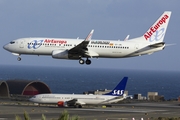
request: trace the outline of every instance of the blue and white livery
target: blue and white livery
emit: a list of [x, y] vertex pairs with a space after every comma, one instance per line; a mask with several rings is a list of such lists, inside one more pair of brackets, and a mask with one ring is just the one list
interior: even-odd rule
[[84, 105], [92, 105], [103, 104], [107, 104], [114, 103], [120, 101], [124, 99], [124, 93], [128, 78], [129, 77], [124, 77], [116, 87], [110, 92], [106, 94], [102, 95], [94, 95], [74, 94], [39, 94], [34, 96], [29, 100], [35, 103], [41, 103], [58, 104], [58, 106], [62, 106], [66, 107], [71, 106], [78, 107], [82, 107]]

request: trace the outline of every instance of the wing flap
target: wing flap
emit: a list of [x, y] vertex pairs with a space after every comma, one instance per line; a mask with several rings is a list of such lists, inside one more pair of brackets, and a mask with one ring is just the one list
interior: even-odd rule
[[76, 104], [85, 105], [86, 103], [79, 100], [77, 100]]
[[96, 52], [88, 50], [85, 50], [84, 52], [85, 56], [92, 57], [98, 57], [100, 55], [96, 53]]
[[72, 106], [74, 106], [76, 104], [85, 105], [86, 103], [81, 101], [77, 99], [74, 99], [67, 101], [67, 105]]

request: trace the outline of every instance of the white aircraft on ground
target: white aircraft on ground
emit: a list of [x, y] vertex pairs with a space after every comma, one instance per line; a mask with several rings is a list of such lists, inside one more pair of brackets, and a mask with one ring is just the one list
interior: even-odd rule
[[[93, 29], [89, 34], [84, 40], [79, 38], [75, 39], [59, 38], [23, 38], [11, 41], [11, 42], [3, 46], [5, 47], [3, 48], [15, 55], [19, 56], [17, 61], [21, 61], [20, 55], [22, 54], [35, 55], [49, 55], [57, 59], [64, 59], [79, 60], [79, 63], [82, 64], [86, 63], [87, 65], [91, 64], [91, 60], [88, 59], [91, 58], [123, 58], [130, 57], [139, 56], [147, 54], [151, 54], [158, 51], [163, 50], [165, 47], [165, 42], [163, 42], [164, 37], [167, 29], [168, 23], [170, 19], [171, 13], [171, 11], [165, 11], [151, 27], [145, 32], [143, 36], [127, 40], [129, 36], [126, 37], [124, 41], [102, 40], [91, 40], [92, 35], [94, 31]], [[86, 61], [83, 59], [84, 57], [87, 58]]]
[[84, 105], [92, 105], [103, 104], [107, 104], [114, 103], [120, 101], [124, 99], [124, 96], [123, 96], [126, 85], [128, 78], [129, 77], [124, 77], [116, 87], [110, 92], [103, 95], [95, 95], [75, 94], [40, 94], [36, 95], [29, 99], [31, 101], [35, 103], [41, 103], [58, 104], [58, 106], [66, 107], [71, 106], [77, 107], [81, 108]]

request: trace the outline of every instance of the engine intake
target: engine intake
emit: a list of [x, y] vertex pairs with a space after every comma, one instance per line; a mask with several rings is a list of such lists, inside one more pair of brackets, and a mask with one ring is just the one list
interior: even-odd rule
[[60, 101], [56, 104], [58, 104], [58, 107], [68, 107], [67, 102], [61, 101]]

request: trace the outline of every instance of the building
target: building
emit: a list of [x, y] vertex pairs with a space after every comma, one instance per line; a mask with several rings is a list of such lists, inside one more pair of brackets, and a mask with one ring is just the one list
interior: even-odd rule
[[26, 95], [30, 96], [43, 93], [51, 93], [51, 91], [49, 87], [44, 83], [40, 81], [32, 80], [9, 80], [5, 81], [0, 81], [0, 97], [9, 97], [15, 95]]
[[9, 97], [9, 88], [6, 82], [7, 81], [0, 81], [0, 97]]
[[166, 99], [163, 98], [165, 97], [163, 96], [158, 95], [158, 92], [148, 92], [147, 95], [147, 99], [149, 100], [160, 101], [158, 100], [162, 101]]

